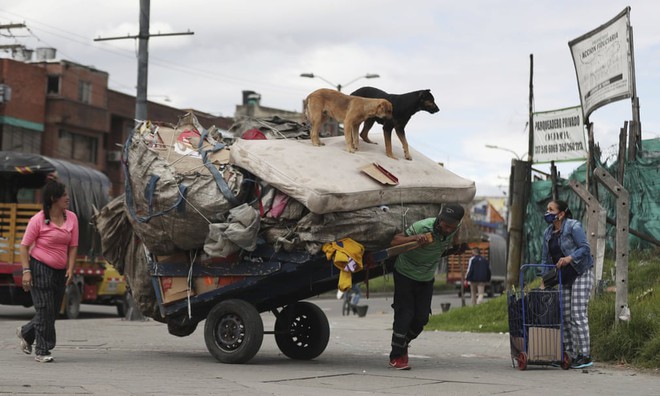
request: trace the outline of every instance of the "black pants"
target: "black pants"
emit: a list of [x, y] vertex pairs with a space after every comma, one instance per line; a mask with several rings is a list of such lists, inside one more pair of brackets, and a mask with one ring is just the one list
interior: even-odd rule
[[407, 352], [408, 343], [419, 336], [428, 322], [431, 311], [431, 303], [433, 292], [433, 286], [434, 280], [422, 282], [413, 280], [395, 271], [393, 272], [395, 289], [394, 294], [394, 314], [393, 333], [392, 337], [390, 359], [393, 359], [403, 355]]
[[66, 269], [61, 270], [55, 269], [31, 257], [30, 260], [30, 266], [32, 277], [32, 281], [31, 294], [36, 313], [32, 320], [22, 327], [22, 334], [25, 340], [31, 345], [36, 341], [35, 353], [38, 355], [50, 355], [49, 351], [54, 348], [56, 343], [55, 320], [60, 308], [65, 291], [66, 279]]

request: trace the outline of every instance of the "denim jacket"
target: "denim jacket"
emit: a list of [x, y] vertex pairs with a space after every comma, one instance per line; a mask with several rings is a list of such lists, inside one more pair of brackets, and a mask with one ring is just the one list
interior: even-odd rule
[[[593, 267], [593, 258], [590, 251], [590, 246], [586, 238], [586, 234], [580, 222], [574, 219], [566, 219], [563, 223], [561, 228], [559, 241], [561, 250], [565, 257], [570, 255], [573, 259], [571, 264], [578, 274], [581, 275], [589, 269]], [[549, 241], [553, 232], [553, 226], [552, 224], [545, 230], [542, 254], [542, 264], [554, 264], [549, 251]]]

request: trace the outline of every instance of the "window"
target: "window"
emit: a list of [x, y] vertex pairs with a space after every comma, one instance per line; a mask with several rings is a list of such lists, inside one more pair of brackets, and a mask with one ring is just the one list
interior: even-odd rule
[[79, 84], [79, 100], [84, 103], [89, 104], [91, 103], [92, 95], [92, 86], [90, 82], [84, 81], [80, 81]]
[[42, 133], [36, 131], [5, 124], [0, 126], [0, 134], [2, 138], [0, 149], [10, 151], [39, 154], [41, 147], [41, 137]]
[[59, 133], [58, 154], [63, 158], [68, 158], [80, 161], [96, 164], [97, 160], [97, 152], [98, 142], [96, 138], [84, 135], [69, 132], [61, 129]]
[[60, 76], [58, 75], [49, 75], [47, 81], [47, 93], [50, 94], [59, 94], [60, 92]]

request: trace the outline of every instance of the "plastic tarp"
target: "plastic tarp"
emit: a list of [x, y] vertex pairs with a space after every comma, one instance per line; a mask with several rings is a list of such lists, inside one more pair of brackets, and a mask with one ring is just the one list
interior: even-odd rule
[[126, 207], [134, 229], [151, 252], [158, 255], [172, 254], [177, 250], [188, 250], [200, 248], [204, 245], [210, 223], [224, 222], [226, 211], [241, 203], [240, 195], [243, 191], [244, 177], [241, 171], [225, 163], [224, 144], [209, 137], [192, 112], [180, 118], [178, 125], [143, 123], [135, 128], [124, 148], [126, 183]]
[[[383, 205], [416, 203], [437, 204], [448, 202], [470, 202], [477, 191], [474, 182], [458, 176], [417, 151], [411, 148], [412, 161], [391, 159], [385, 155], [383, 139], [374, 133], [373, 139], [379, 144], [360, 142], [359, 151], [353, 154], [346, 151], [344, 136], [321, 139], [325, 146], [313, 147], [310, 140], [249, 140], [237, 139], [230, 152], [231, 163], [247, 170], [274, 187], [300, 202], [315, 214], [338, 212], [346, 212]], [[376, 162], [399, 179], [399, 184], [395, 186], [384, 185], [365, 174], [360, 168]], [[394, 153], [402, 159], [403, 153]]]
[[51, 158], [39, 155], [14, 152], [0, 151], [0, 186], [2, 186], [2, 202], [16, 203], [16, 194], [20, 188], [40, 188], [45, 184], [46, 176], [55, 171], [59, 181], [66, 185], [71, 202], [70, 209], [78, 216], [80, 233], [78, 250], [80, 254], [96, 255], [100, 253], [100, 242], [90, 222], [95, 209], [100, 209], [108, 203], [109, 199], [110, 180], [102, 173], [94, 169], [63, 160]]

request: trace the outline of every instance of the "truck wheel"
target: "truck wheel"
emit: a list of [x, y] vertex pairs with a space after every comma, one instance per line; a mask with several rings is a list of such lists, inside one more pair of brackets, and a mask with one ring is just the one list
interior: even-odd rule
[[317, 306], [308, 302], [299, 302], [287, 306], [280, 313], [275, 322], [275, 340], [280, 350], [287, 356], [292, 359], [303, 360], [310, 360], [316, 358], [324, 351], [328, 344], [330, 331], [329, 324], [326, 316], [322, 310]]
[[129, 301], [129, 297], [128, 293], [125, 293], [124, 295], [117, 300], [117, 313], [119, 317], [124, 318], [129, 310], [130, 306]]
[[64, 311], [65, 317], [68, 319], [75, 319], [79, 316], [80, 310], [81, 298], [81, 294], [80, 290], [77, 285], [74, 283], [67, 286], [65, 293], [66, 303]]
[[261, 346], [263, 339], [263, 323], [259, 313], [254, 306], [243, 300], [232, 299], [218, 303], [209, 313], [206, 320], [204, 332], [205, 342], [208, 350], [217, 360], [223, 363], [245, 363], [255, 356]]

